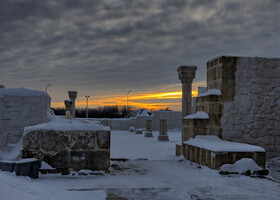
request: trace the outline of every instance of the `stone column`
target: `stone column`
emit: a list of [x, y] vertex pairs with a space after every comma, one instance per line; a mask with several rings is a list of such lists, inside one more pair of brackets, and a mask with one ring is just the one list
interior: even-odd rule
[[152, 120], [146, 120], [146, 131], [144, 135], [146, 137], [153, 137], [152, 130]]
[[161, 141], [169, 141], [169, 139], [167, 133], [167, 120], [165, 119], [160, 119], [160, 125], [158, 140]]
[[69, 97], [72, 102], [71, 111], [71, 113], [74, 120], [75, 118], [75, 101], [77, 97], [77, 91], [68, 91]]
[[71, 100], [66, 100], [64, 101], [65, 107], [65, 111], [70, 111], [71, 114], [72, 102]]
[[182, 85], [182, 118], [183, 118], [187, 115], [191, 114], [192, 93], [192, 83], [196, 73], [197, 67], [195, 66], [181, 66], [177, 68], [178, 76], [181, 81]]

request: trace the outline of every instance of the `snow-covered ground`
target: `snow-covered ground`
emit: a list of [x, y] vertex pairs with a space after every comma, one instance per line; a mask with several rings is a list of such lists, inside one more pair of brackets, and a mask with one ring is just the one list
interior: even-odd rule
[[103, 175], [92, 175], [82, 176], [77, 174], [64, 176], [57, 174], [40, 175], [39, 179], [31, 179], [27, 177], [18, 177], [13, 173], [0, 171], [0, 200], [12, 200], [19, 199], [36, 200], [41, 199], [48, 200], [72, 200], [81, 199], [85, 200], [112, 199], [170, 199], [174, 200], [179, 199], [252, 199], [280, 199], [280, 184], [271, 180], [260, 178], [255, 178], [239, 175], [221, 175], [215, 170], [211, 170], [205, 167], [199, 167], [187, 161], [180, 157], [175, 157], [175, 144], [180, 141], [181, 134], [178, 132], [168, 132], [170, 142], [164, 142], [157, 141], [158, 132], [153, 132], [154, 138], [146, 138], [142, 135], [138, 135], [125, 131], [112, 131], [111, 146], [111, 158], [128, 158], [127, 162], [117, 161], [111, 161], [111, 173]]

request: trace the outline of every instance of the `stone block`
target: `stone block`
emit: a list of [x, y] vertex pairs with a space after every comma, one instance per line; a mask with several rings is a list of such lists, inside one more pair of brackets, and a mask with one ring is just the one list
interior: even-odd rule
[[40, 138], [41, 136], [41, 147], [43, 150], [54, 151], [58, 151], [58, 152], [63, 150], [69, 147], [69, 140], [67, 136], [64, 136], [63, 132], [57, 132], [53, 130], [42, 131]]
[[39, 160], [33, 159], [28, 159], [24, 160], [25, 159], [18, 161], [15, 162], [15, 169], [14, 169], [17, 176], [29, 176], [29, 177], [34, 179], [38, 178], [39, 168], [40, 168], [40, 164]]
[[110, 131], [98, 131], [97, 133], [96, 131], [97, 140], [97, 144], [99, 149], [110, 149]]
[[70, 135], [70, 143], [69, 145], [70, 149], [75, 151], [78, 150], [91, 150], [95, 148], [95, 141], [96, 137], [94, 132], [79, 133], [77, 132], [75, 133], [71, 133], [73, 134], [67, 133], [67, 135]]
[[138, 134], [143, 134], [143, 129], [136, 129], [135, 133]]
[[[26, 134], [23, 141], [24, 145], [24, 148], [22, 152], [22, 157], [27, 158], [33, 157], [44, 161], [64, 174], [68, 174], [70, 169], [79, 170], [83, 169], [98, 170], [107, 170], [110, 164], [110, 131], [101, 130], [97, 131], [82, 131], [78, 130], [66, 131], [44, 130], [37, 130]], [[39, 145], [30, 146], [30, 141], [31, 141], [38, 136]]]
[[5, 132], [0, 132], [0, 139], [1, 137], [0, 142], [0, 148], [4, 147], [5, 145], [6, 147], [8, 136], [8, 132], [4, 131]]
[[[25, 98], [24, 96], [22, 100], [24, 104], [41, 104], [42, 98], [44, 97], [38, 97], [26, 96]], [[46, 101], [45, 104], [47, 104]]]
[[89, 169], [94, 171], [99, 170], [107, 170], [110, 166], [110, 152], [108, 151], [71, 151], [70, 156], [70, 165], [74, 170], [78, 171], [82, 169]]
[[38, 149], [39, 147], [39, 135], [38, 131], [34, 131], [27, 133], [24, 137], [23, 144], [23, 148], [26, 149]]
[[69, 168], [70, 164], [69, 153], [67, 150], [65, 150], [51, 154], [48, 154], [44, 153], [43, 158], [43, 160], [49, 164], [51, 166], [58, 169], [64, 169]]
[[161, 141], [169, 141], [169, 139], [168, 135], [158, 135], [158, 140]]
[[152, 132], [148, 131], [146, 131], [144, 135], [144, 137], [153, 137], [153, 136]]
[[239, 160], [243, 158], [250, 158], [254, 160], [258, 165], [264, 169], [265, 169], [266, 160], [265, 159], [265, 152], [215, 152], [205, 149], [190, 145], [186, 144], [183, 144], [184, 148], [183, 155], [184, 153], [185, 158], [193, 162], [204, 165], [208, 166], [210, 168], [215, 169], [219, 169], [222, 165], [227, 164], [232, 164]]
[[182, 145], [176, 144], [176, 153], [175, 151], [176, 156], [178, 156], [182, 155]]
[[2, 171], [6, 171], [13, 172], [14, 170], [15, 163], [13, 161], [9, 161], [1, 160], [0, 163], [0, 168]]

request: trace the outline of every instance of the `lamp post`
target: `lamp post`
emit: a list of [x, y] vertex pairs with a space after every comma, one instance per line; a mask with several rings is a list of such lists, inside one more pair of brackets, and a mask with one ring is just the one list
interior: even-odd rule
[[127, 93], [127, 107], [126, 107], [128, 111], [128, 96], [131, 91], [132, 93], [132, 90], [129, 90]]
[[52, 84], [48, 84], [45, 89], [46, 94], [47, 92], [48, 87], [52, 86], [50, 85]]
[[88, 98], [91, 97], [86, 95], [85, 97], [87, 100], [86, 113], [86, 118], [88, 118]]

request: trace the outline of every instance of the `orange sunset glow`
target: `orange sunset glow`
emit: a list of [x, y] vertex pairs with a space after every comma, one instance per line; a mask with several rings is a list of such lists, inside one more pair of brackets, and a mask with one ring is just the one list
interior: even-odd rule
[[[174, 110], [181, 110], [181, 99], [182, 91], [175, 91], [173, 92], [151, 93], [130, 93], [128, 100], [128, 105], [134, 108], [143, 108], [151, 110], [156, 110], [168, 108]], [[110, 95], [106, 96], [97, 96], [89, 98], [89, 108], [93, 108], [101, 106], [111, 106], [113, 105], [126, 106], [127, 102], [127, 96], [122, 95]], [[82, 97], [78, 97], [76, 103], [77, 108], [82, 108], [86, 106], [86, 99]], [[64, 102], [52, 102], [52, 107], [64, 107]], [[197, 90], [193, 90], [192, 95], [193, 97], [197, 96]]]

